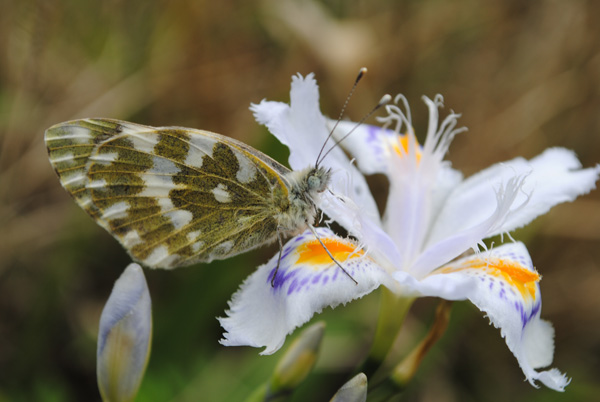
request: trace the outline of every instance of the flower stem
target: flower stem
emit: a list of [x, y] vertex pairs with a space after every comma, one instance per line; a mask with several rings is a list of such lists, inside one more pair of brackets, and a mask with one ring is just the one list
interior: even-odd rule
[[427, 335], [399, 365], [394, 370], [390, 378], [402, 389], [414, 376], [421, 362], [427, 353], [431, 348], [442, 336], [445, 332], [449, 323], [452, 301], [441, 300], [436, 309], [434, 322]]
[[368, 357], [359, 370], [363, 372], [369, 379], [373, 374], [379, 368], [386, 357], [403, 323], [405, 317], [415, 298], [407, 298], [399, 296], [395, 294], [386, 288], [381, 288], [381, 304], [378, 322], [372, 347]]

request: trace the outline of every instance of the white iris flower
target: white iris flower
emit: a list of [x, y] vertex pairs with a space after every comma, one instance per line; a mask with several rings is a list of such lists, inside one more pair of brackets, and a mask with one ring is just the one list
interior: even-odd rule
[[[439, 124], [438, 110], [442, 105], [442, 96], [433, 99], [423, 98], [429, 109], [429, 125], [424, 144], [419, 145], [413, 131], [407, 102], [400, 96], [387, 109], [384, 128], [362, 125], [341, 143], [356, 161], [355, 165], [338, 146], [325, 159], [323, 164], [333, 169], [331, 191], [324, 194], [320, 207], [330, 217], [342, 225], [357, 242], [342, 238], [323, 227], [317, 231], [325, 245], [356, 281], [357, 285], [335, 265], [317, 240], [308, 232], [290, 239], [284, 247], [278, 274], [273, 287], [270, 280], [278, 261], [278, 253], [249, 277], [233, 297], [226, 317], [219, 320], [225, 331], [223, 345], [265, 347], [263, 354], [273, 353], [281, 347], [287, 335], [324, 308], [357, 299], [383, 285], [401, 297], [435, 296], [450, 300], [469, 300], [485, 313], [502, 334], [530, 383], [536, 387], [536, 380], [555, 390], [563, 390], [569, 380], [556, 369], [536, 371], [551, 364], [554, 350], [552, 325], [541, 319], [540, 278], [524, 245], [514, 241], [486, 250], [482, 239], [504, 234], [525, 225], [557, 204], [571, 200], [592, 190], [600, 172], [600, 167], [583, 169], [572, 151], [554, 147], [529, 161], [519, 158], [491, 166], [466, 180], [443, 159], [455, 134], [464, 130], [456, 128], [458, 115], [451, 113]], [[251, 108], [258, 122], [265, 125], [290, 151], [289, 163], [296, 171], [314, 163], [316, 156], [332, 125], [320, 112], [317, 82], [311, 74], [304, 78], [300, 75], [293, 77], [289, 104], [264, 100]], [[384, 215], [380, 216], [363, 174], [386, 174], [390, 187]], [[354, 127], [355, 123], [343, 122], [335, 132], [338, 139]]]

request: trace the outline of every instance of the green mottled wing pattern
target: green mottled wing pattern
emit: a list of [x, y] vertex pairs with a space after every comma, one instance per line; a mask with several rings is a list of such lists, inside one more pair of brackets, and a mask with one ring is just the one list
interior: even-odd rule
[[156, 128], [111, 119], [84, 119], [57, 124], [46, 131], [45, 138], [51, 162], [64, 188], [73, 196], [77, 203], [124, 246], [134, 259], [149, 267], [169, 268], [230, 257], [276, 239], [277, 225], [274, 216], [287, 210], [289, 206], [288, 191], [284, 176], [289, 170], [262, 153], [242, 143], [223, 136], [205, 131], [173, 127]]

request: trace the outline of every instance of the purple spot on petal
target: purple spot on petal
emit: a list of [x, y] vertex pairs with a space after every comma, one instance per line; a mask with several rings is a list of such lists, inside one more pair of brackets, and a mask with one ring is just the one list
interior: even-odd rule
[[298, 282], [295, 278], [290, 285], [288, 289], [287, 293], [289, 296], [292, 292], [293, 293], [297, 286]]
[[378, 132], [381, 130], [379, 127], [372, 125], [366, 125], [368, 135], [367, 137], [367, 141], [368, 143], [377, 142], [378, 138], [377, 137]]

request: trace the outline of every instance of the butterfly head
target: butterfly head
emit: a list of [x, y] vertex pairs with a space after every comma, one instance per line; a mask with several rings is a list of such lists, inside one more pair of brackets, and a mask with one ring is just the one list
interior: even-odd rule
[[305, 177], [305, 185], [306, 191], [310, 193], [311, 195], [317, 193], [321, 193], [327, 189], [331, 176], [331, 170], [327, 168], [319, 167], [315, 167], [310, 169], [308, 173]]

